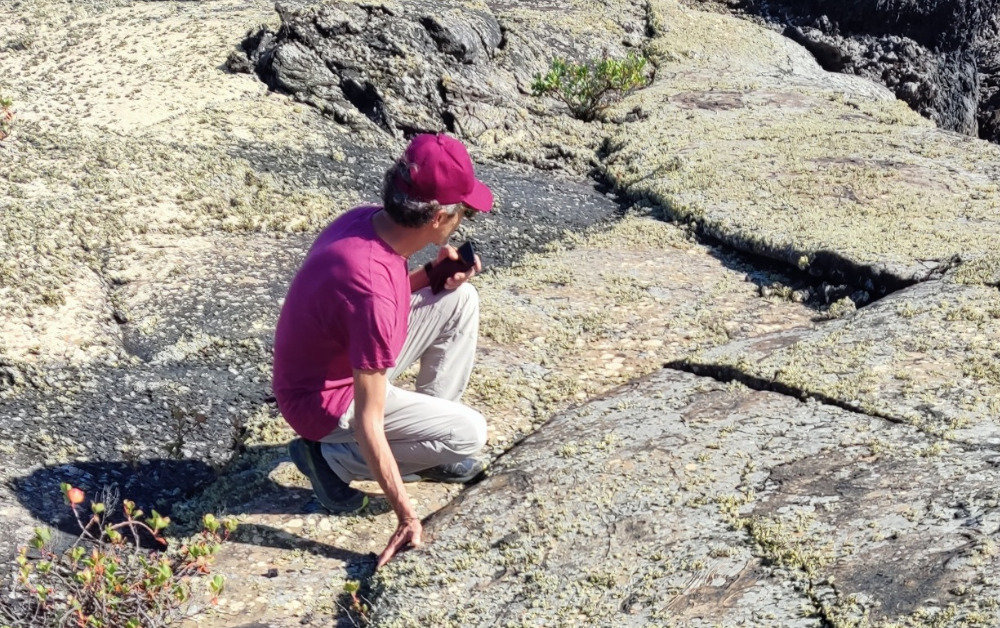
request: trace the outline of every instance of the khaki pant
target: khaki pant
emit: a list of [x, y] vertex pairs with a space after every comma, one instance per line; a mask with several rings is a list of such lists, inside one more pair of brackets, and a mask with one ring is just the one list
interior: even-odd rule
[[[384, 427], [387, 441], [403, 476], [435, 466], [455, 462], [476, 454], [484, 446], [486, 439], [486, 422], [481, 414], [458, 402], [469, 381], [477, 342], [479, 315], [478, 293], [471, 284], [464, 283], [458, 289], [433, 295], [428, 287], [412, 294], [408, 335], [394, 368], [388, 372]], [[322, 440], [322, 454], [333, 470], [343, 481], [373, 478], [354, 435], [354, 405], [353, 401], [339, 421], [339, 428]], [[399, 389], [391, 383], [397, 375], [418, 360], [420, 365], [415, 392]]]

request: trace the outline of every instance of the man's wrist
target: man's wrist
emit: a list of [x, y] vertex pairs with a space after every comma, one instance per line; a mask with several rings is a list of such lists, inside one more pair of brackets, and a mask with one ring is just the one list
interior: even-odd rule
[[419, 517], [412, 508], [407, 496], [405, 504], [399, 504], [400, 508], [394, 509], [399, 523], [405, 523], [409, 521], [415, 520], [419, 521]]

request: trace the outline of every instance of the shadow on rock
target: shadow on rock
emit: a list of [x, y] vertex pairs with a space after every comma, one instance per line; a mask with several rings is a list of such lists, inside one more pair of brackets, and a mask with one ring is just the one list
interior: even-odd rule
[[306, 538], [272, 526], [250, 523], [244, 523], [239, 526], [231, 538], [232, 542], [265, 546], [285, 550], [297, 550], [327, 559], [340, 560], [359, 573], [355, 577], [359, 574], [366, 574], [374, 571], [374, 565], [375, 555], [371, 553], [360, 553]]
[[[18, 499], [33, 517], [74, 538], [80, 533], [80, 526], [63, 497], [59, 484], [65, 482], [84, 491], [86, 499], [79, 508], [81, 519], [86, 521], [90, 514], [91, 501], [105, 503], [108, 509], [110, 523], [123, 520], [121, 505], [123, 499], [133, 500], [146, 514], [154, 510], [169, 516], [173, 504], [191, 496], [200, 488], [215, 478], [215, 470], [208, 464], [195, 460], [152, 459], [137, 463], [100, 461], [71, 463], [41, 468], [26, 476], [12, 480], [11, 485]], [[155, 547], [156, 542], [147, 536], [142, 539], [144, 545]]]
[[[9, 483], [17, 498], [35, 519], [55, 529], [55, 547], [68, 547], [80, 533], [80, 525], [64, 498], [59, 485], [64, 482], [84, 491], [86, 499], [77, 509], [84, 524], [90, 516], [90, 502], [102, 502], [106, 504], [109, 524], [123, 521], [122, 500], [132, 500], [147, 515], [154, 510], [175, 520], [170, 530], [196, 527], [203, 512], [212, 512], [220, 515], [232, 512], [271, 515], [301, 515], [327, 512], [317, 502], [311, 489], [278, 484], [270, 476], [271, 471], [288, 460], [284, 444], [248, 448], [246, 455], [220, 474], [210, 465], [198, 460], [153, 459], [136, 463], [103, 461], [79, 462], [39, 468], [26, 476], [14, 479]], [[254, 523], [242, 523], [233, 541], [287, 549], [298, 549], [324, 557], [340, 559], [352, 564], [367, 557], [268, 526]], [[363, 514], [374, 517], [390, 509], [383, 499], [373, 499]], [[147, 535], [140, 535], [142, 544], [150, 548], [160, 548], [159, 544]]]

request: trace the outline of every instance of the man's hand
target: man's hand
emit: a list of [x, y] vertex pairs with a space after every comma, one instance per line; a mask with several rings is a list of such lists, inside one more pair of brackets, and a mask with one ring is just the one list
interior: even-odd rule
[[377, 570], [384, 565], [398, 552], [405, 549], [419, 547], [421, 543], [422, 525], [418, 518], [414, 517], [401, 520], [383, 552], [379, 555], [376, 567]]
[[[445, 289], [452, 290], [458, 288], [461, 284], [470, 279], [476, 274], [482, 270], [482, 263], [477, 253], [475, 256], [475, 265], [469, 271], [456, 273], [447, 279], [445, 283]], [[458, 260], [460, 257], [456, 248], [449, 245], [446, 245], [440, 248], [436, 259], [434, 263], [435, 266], [446, 259]]]

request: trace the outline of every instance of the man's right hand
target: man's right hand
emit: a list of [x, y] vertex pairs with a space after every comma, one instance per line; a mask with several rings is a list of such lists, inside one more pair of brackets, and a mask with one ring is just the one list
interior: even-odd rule
[[395, 531], [389, 541], [386, 547], [378, 558], [376, 569], [380, 568], [384, 565], [398, 552], [405, 549], [419, 547], [421, 543], [422, 525], [418, 517], [409, 517], [408, 518], [400, 520]]

